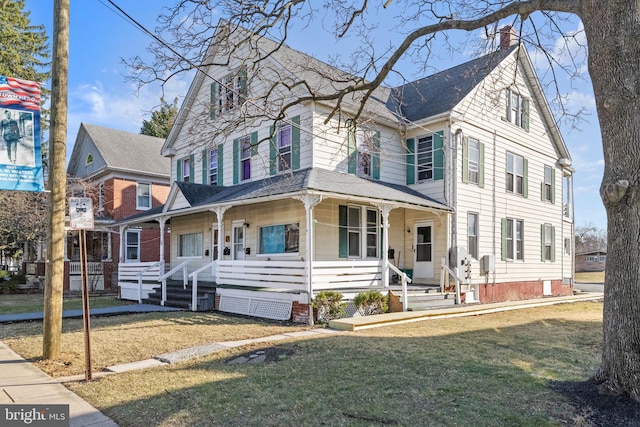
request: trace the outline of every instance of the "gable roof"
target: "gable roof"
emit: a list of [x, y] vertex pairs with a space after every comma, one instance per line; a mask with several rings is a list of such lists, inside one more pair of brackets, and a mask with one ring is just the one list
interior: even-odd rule
[[87, 143], [87, 137], [92, 142], [106, 164], [103, 170], [122, 171], [130, 173], [136, 173], [164, 178], [170, 178], [170, 160], [160, 154], [165, 139], [123, 131], [86, 123], [81, 123], [70, 160], [68, 169], [70, 174], [74, 175], [78, 170], [81, 161], [80, 157], [83, 144]]
[[390, 110], [398, 112], [403, 118], [411, 122], [417, 121], [451, 111], [499, 64], [517, 48], [516, 44], [506, 49], [502, 49], [434, 74], [392, 89], [391, 95], [386, 105]]

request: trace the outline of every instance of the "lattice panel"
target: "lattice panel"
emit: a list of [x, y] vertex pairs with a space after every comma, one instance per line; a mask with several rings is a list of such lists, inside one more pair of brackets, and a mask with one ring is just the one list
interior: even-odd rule
[[246, 315], [277, 320], [287, 320], [291, 319], [292, 305], [291, 301], [279, 301], [266, 299], [241, 297], [237, 296], [221, 295], [219, 306], [220, 311]]

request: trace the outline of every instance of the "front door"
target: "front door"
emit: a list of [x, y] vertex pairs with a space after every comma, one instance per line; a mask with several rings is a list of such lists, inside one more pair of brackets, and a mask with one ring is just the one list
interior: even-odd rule
[[433, 224], [432, 220], [427, 222], [420, 222], [415, 224], [414, 241], [414, 266], [413, 277], [414, 281], [422, 279], [434, 279], [433, 248]]
[[233, 225], [233, 245], [232, 254], [234, 260], [245, 260], [245, 248], [244, 225], [242, 224], [240, 225]]

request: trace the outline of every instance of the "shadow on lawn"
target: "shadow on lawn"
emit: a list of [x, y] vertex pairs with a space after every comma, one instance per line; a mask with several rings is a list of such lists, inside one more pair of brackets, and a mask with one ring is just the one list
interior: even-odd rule
[[[291, 341], [274, 346], [286, 346], [292, 354], [273, 363], [241, 364], [231, 365], [226, 362], [245, 351], [272, 347], [264, 344], [216, 353], [208, 357], [168, 367], [106, 377], [91, 384], [75, 384], [70, 387], [82, 394], [84, 389], [98, 400], [92, 402], [122, 426], [155, 425], [241, 425], [245, 426], [354, 425], [417, 425], [446, 426], [450, 425], [511, 426], [570, 425], [599, 426], [601, 421], [613, 419], [611, 415], [627, 408], [628, 401], [623, 398], [610, 399], [611, 405], [589, 406], [572, 395], [571, 389], [561, 386], [578, 378], [587, 378], [596, 369], [600, 354], [601, 326], [599, 322], [580, 322], [563, 319], [545, 319], [516, 326], [504, 327], [491, 326], [481, 330], [443, 335], [437, 329], [444, 321], [430, 321], [372, 331]], [[109, 405], [100, 405], [100, 396], [117, 394], [121, 391], [123, 396], [132, 396], [131, 400]], [[620, 425], [640, 425], [637, 403], [633, 402], [629, 416]], [[582, 389], [592, 390], [588, 384]]]

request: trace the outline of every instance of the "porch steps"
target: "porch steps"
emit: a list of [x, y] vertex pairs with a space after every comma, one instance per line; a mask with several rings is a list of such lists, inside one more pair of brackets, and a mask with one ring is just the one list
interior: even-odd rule
[[[442, 292], [431, 290], [426, 290], [424, 291], [411, 291], [407, 292], [408, 302], [408, 311], [418, 311], [442, 308], [449, 307], [455, 305], [455, 293], [447, 292]], [[389, 307], [392, 312], [403, 310], [403, 304], [404, 300], [401, 292], [390, 290], [389, 295]]]
[[[167, 299], [165, 306], [188, 309], [191, 309], [192, 295], [192, 284], [188, 283], [185, 290], [181, 281], [167, 281]], [[198, 311], [208, 311], [213, 309], [216, 289], [216, 284], [212, 282], [198, 282]], [[148, 298], [143, 299], [143, 303], [161, 305], [162, 297], [162, 289], [160, 285], [150, 294]]]

